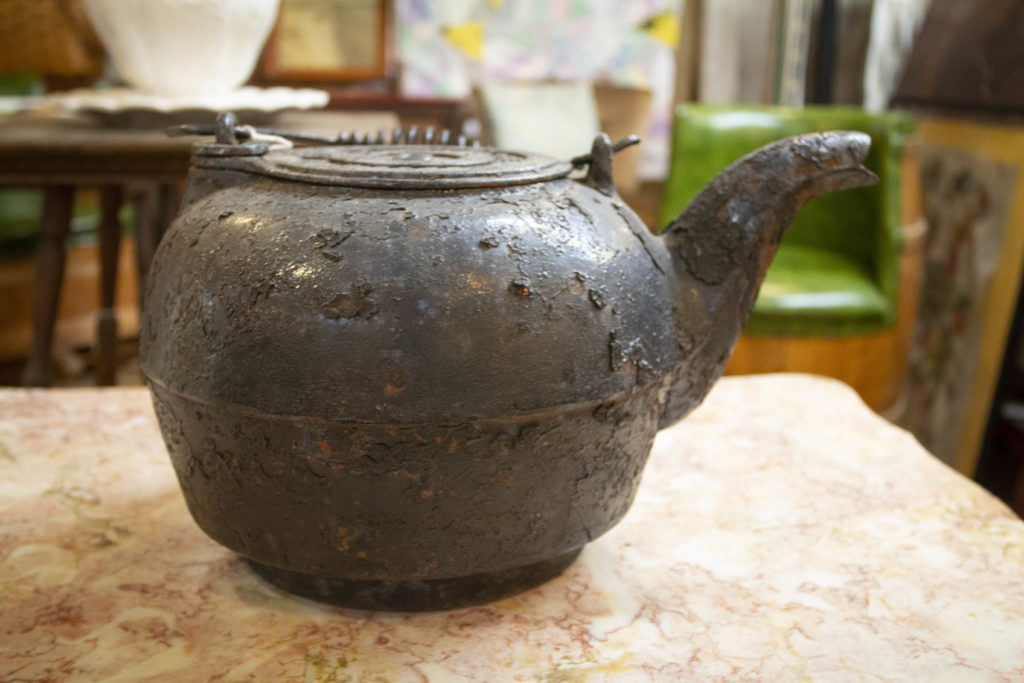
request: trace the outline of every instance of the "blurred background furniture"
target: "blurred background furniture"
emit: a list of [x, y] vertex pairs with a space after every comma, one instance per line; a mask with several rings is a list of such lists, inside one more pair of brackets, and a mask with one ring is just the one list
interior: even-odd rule
[[464, 128], [473, 111], [471, 100], [467, 98], [433, 97], [429, 98], [411, 97], [390, 93], [356, 92], [345, 90], [329, 91], [330, 99], [326, 109], [330, 112], [344, 112], [349, 114], [385, 112], [396, 116], [401, 126], [406, 127], [416, 126], [421, 130], [431, 126], [438, 130], [446, 129], [455, 134], [466, 132]]
[[919, 125], [924, 210], [929, 222], [921, 312], [910, 361], [908, 414], [902, 422], [937, 457], [986, 486], [1024, 515], [1024, 444], [1019, 440], [1024, 392], [1024, 334], [1024, 303], [1021, 298], [1024, 251], [1024, 93], [1019, 85], [1024, 71], [1024, 0], [994, 0], [984, 3], [933, 0], [894, 93], [893, 105], [913, 110]]
[[[51, 351], [64, 270], [66, 242], [70, 234], [75, 194], [84, 188], [98, 188], [100, 193], [99, 241], [100, 297], [97, 324], [97, 381], [103, 384], [113, 384], [117, 333], [116, 284], [122, 227], [119, 214], [126, 195], [132, 193], [136, 204], [136, 241], [139, 269], [143, 277], [161, 233], [177, 208], [177, 187], [187, 171], [190, 141], [178, 139], [170, 140], [162, 132], [103, 129], [79, 122], [11, 118], [0, 124], [0, 187], [42, 187], [43, 193], [32, 300], [32, 340], [23, 374], [23, 384], [43, 387], [51, 382]], [[152, 204], [154, 193], [159, 196], [158, 207]]]
[[[87, 85], [102, 76], [104, 51], [87, 18], [81, 0], [7, 0], [0, 4], [0, 96], [0, 113], [6, 113], [30, 105], [33, 96], [41, 95], [45, 90]], [[20, 324], [23, 317], [19, 315], [31, 293], [31, 279], [27, 280], [18, 255], [35, 247], [44, 202], [42, 190], [8, 186], [0, 189], [0, 257], [4, 262], [0, 285], [4, 294], [0, 305], [3, 315], [0, 325], [4, 337], [0, 345], [0, 359], [22, 354], [28, 348], [31, 332]], [[78, 237], [89, 232], [98, 207], [94, 198], [90, 201], [67, 205], [69, 220], [73, 217]], [[77, 325], [81, 316], [74, 315], [85, 308], [91, 313], [94, 305], [81, 305], [77, 297], [69, 297], [66, 307]], [[75, 258], [72, 270], [77, 274], [90, 268], [94, 259]], [[4, 167], [0, 172], [9, 178], [13, 175]]]
[[865, 164], [881, 178], [879, 184], [812, 200], [800, 213], [784, 237], [727, 371], [736, 374], [788, 371], [809, 372], [834, 377], [853, 385], [872, 408], [881, 412], [897, 408], [916, 307], [922, 231], [915, 158], [905, 142], [913, 129], [912, 119], [904, 114], [871, 115], [857, 109], [822, 107], [795, 108], [681, 105], [676, 112], [670, 168], [662, 206], [662, 225], [678, 213], [707, 182], [731, 162], [765, 144], [790, 135], [836, 129], [862, 130], [872, 136], [872, 150]]
[[910, 429], [937, 457], [969, 476], [974, 477], [1003, 367], [1009, 380], [1019, 361], [1018, 351], [1007, 345], [1019, 299], [1024, 255], [1024, 126], [1009, 121], [1001, 123], [958, 116], [923, 114], [918, 117], [923, 204], [930, 231], [925, 244], [922, 297], [909, 363], [907, 410], [900, 424]]
[[[482, 142], [502, 148], [545, 153], [560, 159], [569, 159], [588, 152], [596, 135], [601, 132], [607, 133], [613, 142], [633, 134], [640, 134], [649, 127], [652, 94], [649, 90], [602, 83], [539, 81], [484, 81], [475, 89], [475, 100], [480, 120]], [[616, 154], [614, 168], [617, 190], [628, 198], [637, 190], [639, 178], [640, 148], [630, 147]]]
[[45, 79], [48, 89], [58, 89], [90, 84], [102, 75], [104, 51], [87, 17], [81, 0], [3, 0], [0, 4], [0, 74], [31, 74]]
[[481, 111], [482, 130], [485, 140], [499, 148], [544, 153], [560, 159], [568, 159], [589, 151], [593, 139], [600, 131], [596, 102], [591, 84], [583, 81], [561, 82], [512, 82], [487, 80], [479, 84], [477, 90]]

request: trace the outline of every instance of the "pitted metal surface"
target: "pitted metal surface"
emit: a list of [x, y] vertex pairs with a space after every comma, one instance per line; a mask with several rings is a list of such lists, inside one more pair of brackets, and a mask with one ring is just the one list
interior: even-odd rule
[[675, 282], [670, 259], [658, 241], [621, 202], [569, 180], [477, 191], [394, 192], [303, 185], [250, 175], [244, 185], [220, 189], [186, 206], [162, 243], [153, 265], [147, 309], [145, 372], [181, 394], [242, 405], [269, 413], [380, 423], [450, 423], [472, 418], [496, 418], [611, 397], [664, 375], [678, 357], [671, 311]]

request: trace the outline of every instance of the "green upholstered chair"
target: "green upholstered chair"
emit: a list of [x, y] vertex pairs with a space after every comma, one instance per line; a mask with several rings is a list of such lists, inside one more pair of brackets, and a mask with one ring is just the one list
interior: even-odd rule
[[901, 162], [905, 140], [913, 130], [913, 118], [902, 113], [870, 114], [858, 109], [833, 107], [794, 108], [681, 105], [675, 113], [670, 168], [661, 212], [663, 226], [682, 209], [711, 178], [736, 159], [772, 141], [797, 134], [839, 129], [864, 131], [872, 137], [872, 150], [865, 164], [881, 178], [877, 186], [835, 193], [813, 200], [804, 207], [786, 234], [766, 277], [744, 334], [780, 336], [838, 336], [875, 332], [892, 326], [895, 317], [899, 284], [899, 264], [901, 241]]

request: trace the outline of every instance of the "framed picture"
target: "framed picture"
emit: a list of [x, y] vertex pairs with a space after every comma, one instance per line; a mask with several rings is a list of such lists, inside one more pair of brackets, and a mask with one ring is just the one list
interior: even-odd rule
[[378, 80], [387, 78], [390, 53], [391, 17], [388, 0], [281, 0], [278, 20], [264, 51], [261, 69], [263, 79], [269, 82], [302, 82]]
[[936, 456], [969, 478], [975, 476], [1015, 311], [1024, 263], [1024, 131], [1019, 125], [979, 121], [964, 117], [921, 114], [917, 120], [917, 136], [921, 144], [921, 172], [924, 213], [928, 222], [921, 310], [911, 349], [906, 410], [897, 423], [908, 429]]

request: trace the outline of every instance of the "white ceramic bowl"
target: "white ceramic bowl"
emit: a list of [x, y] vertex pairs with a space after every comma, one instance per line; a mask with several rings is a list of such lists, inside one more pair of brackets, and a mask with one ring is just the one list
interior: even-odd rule
[[279, 0], [85, 0], [85, 8], [117, 71], [126, 82], [140, 91], [160, 95], [196, 95], [228, 92], [241, 86], [249, 77], [277, 14]]

